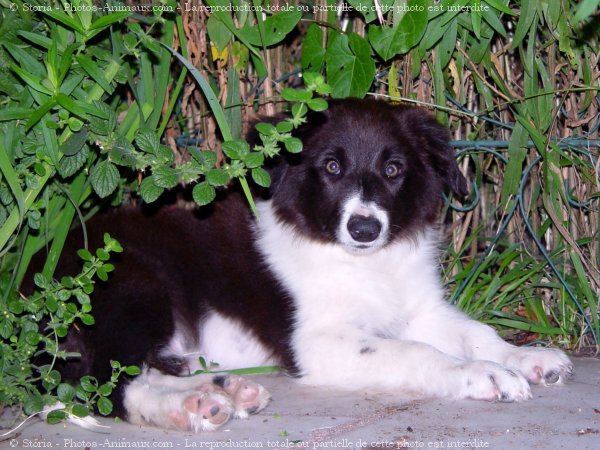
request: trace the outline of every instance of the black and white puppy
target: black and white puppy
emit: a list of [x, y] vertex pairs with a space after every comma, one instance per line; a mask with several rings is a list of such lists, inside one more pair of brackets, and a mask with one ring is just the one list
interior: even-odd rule
[[448, 144], [448, 132], [422, 109], [370, 100], [331, 101], [328, 111], [312, 115], [298, 133], [305, 146], [301, 154], [283, 156], [270, 167], [273, 182], [268, 199], [258, 202], [259, 220], [255, 220], [241, 195], [230, 193], [210, 207], [194, 212], [172, 208], [163, 209], [149, 216], [127, 208], [97, 217], [89, 225], [93, 235], [108, 231], [123, 244], [124, 251], [109, 282], [94, 294], [95, 327], [80, 327], [69, 336], [65, 347], [82, 352], [81, 362], [63, 370], [73, 376], [90, 373], [107, 378], [110, 359], [145, 367], [143, 373], [122, 388], [117, 402], [130, 422], [198, 431], [216, 429], [231, 417], [244, 417], [265, 407], [270, 394], [261, 386], [236, 376], [187, 376], [200, 368], [197, 358], [218, 362], [221, 369], [277, 364], [306, 383], [348, 389], [383, 389], [396, 392], [412, 391], [421, 395], [519, 402], [531, 398], [530, 384], [559, 384], [570, 375], [573, 366], [563, 352], [554, 349], [519, 348], [506, 343], [489, 327], [469, 319], [446, 302], [438, 270], [438, 233], [436, 224], [443, 191], [465, 196], [468, 188]]

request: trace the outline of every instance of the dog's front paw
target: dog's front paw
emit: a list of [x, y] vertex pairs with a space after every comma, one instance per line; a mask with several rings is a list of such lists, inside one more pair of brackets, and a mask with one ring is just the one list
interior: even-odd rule
[[227, 375], [225, 376], [219, 376], [214, 379], [214, 383], [222, 388], [233, 400], [235, 412], [234, 415], [237, 418], [246, 418], [251, 414], [259, 412], [266, 407], [271, 398], [269, 392], [261, 385], [235, 375]]
[[504, 367], [496, 363], [487, 361], [472, 361], [458, 367], [457, 370], [458, 380], [460, 388], [457, 396], [461, 398], [468, 398], [480, 400], [509, 402], [526, 400], [532, 397], [531, 391], [528, 382], [520, 373]]
[[510, 351], [504, 363], [509, 367], [519, 370], [531, 383], [536, 384], [548, 385], [553, 384], [561, 384], [573, 375], [573, 364], [562, 350], [550, 348], [522, 347], [516, 347]]
[[155, 418], [151, 421], [156, 425], [167, 428], [174, 428], [186, 431], [214, 431], [227, 422], [231, 417], [234, 412], [234, 405], [232, 399], [226, 394], [213, 391], [209, 389], [200, 389], [202, 390], [187, 392], [172, 392], [168, 394], [165, 403], [166, 417], [162, 418]]

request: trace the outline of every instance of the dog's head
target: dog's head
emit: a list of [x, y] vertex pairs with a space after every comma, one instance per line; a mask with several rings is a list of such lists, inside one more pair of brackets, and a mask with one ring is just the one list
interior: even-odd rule
[[301, 154], [281, 157], [272, 167], [272, 201], [279, 219], [307, 237], [321, 241], [338, 243], [351, 252], [373, 252], [394, 240], [412, 236], [435, 222], [443, 192], [451, 191], [460, 196], [467, 195], [467, 184], [456, 163], [454, 154], [448, 144], [448, 132], [424, 110], [408, 106], [394, 106], [381, 101], [348, 99], [330, 102], [328, 111], [309, 115], [307, 124], [301, 127], [297, 134], [305, 144]]

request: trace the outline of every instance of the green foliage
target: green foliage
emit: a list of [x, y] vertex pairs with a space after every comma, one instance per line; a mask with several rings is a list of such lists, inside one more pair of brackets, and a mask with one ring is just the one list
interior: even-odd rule
[[105, 282], [115, 267], [108, 262], [111, 253], [123, 251], [119, 243], [106, 234], [104, 238], [105, 246], [96, 250], [95, 255], [84, 249], [77, 252], [83, 261], [81, 273], [73, 276], [65, 276], [59, 281], [51, 279], [41, 273], [36, 274], [34, 280], [37, 291], [27, 299], [14, 291], [0, 299], [0, 398], [0, 405], [21, 404], [26, 415], [38, 412], [45, 406], [54, 404], [59, 399], [65, 406], [64, 410], [54, 411], [49, 417], [49, 421], [55, 421], [71, 413], [81, 417], [87, 415], [95, 405], [102, 414], [109, 414], [113, 407], [108, 398], [122, 372], [133, 373], [136, 369], [115, 367], [110, 383], [100, 386], [92, 377], [84, 377], [77, 388], [61, 382], [61, 375], [56, 368], [57, 362], [79, 357], [80, 355], [60, 349], [59, 343], [67, 334], [71, 326], [76, 323], [89, 326], [94, 324], [90, 296], [95, 288], [95, 277]]
[[[135, 368], [121, 368], [115, 361], [111, 381], [101, 385], [93, 377], [84, 377], [78, 387], [71, 388], [54, 368], [57, 360], [78, 356], [63, 352], [58, 346], [73, 323], [91, 327], [95, 322], [89, 297], [94, 288], [92, 275], [105, 282], [114, 268], [108, 261], [110, 252], [119, 250], [118, 244], [108, 237], [105, 249], [98, 249], [94, 255], [84, 248], [78, 252], [85, 265], [81, 274], [56, 281], [53, 277], [67, 235], [76, 216], [82, 221], [84, 214], [92, 215], [104, 201], [117, 206], [127, 194], [138, 194], [146, 202], [156, 201], [164, 192], [180, 184], [194, 184], [192, 195], [198, 206], [210, 203], [216, 196], [216, 190], [239, 178], [252, 203], [245, 177], [249, 175], [260, 186], [269, 187], [270, 175], [261, 167], [266, 159], [279, 153], [280, 147], [298, 153], [303, 144], [290, 133], [303, 122], [309, 109], [324, 110], [328, 103], [313, 94], [329, 92], [322, 76], [307, 74], [311, 83], [299, 94], [289, 93], [290, 101], [294, 103], [292, 116], [261, 136], [262, 145], [252, 148], [241, 138], [241, 107], [222, 110], [210, 82], [185, 57], [173, 50], [176, 35], [185, 55], [183, 19], [175, 14], [175, 1], [163, 1], [164, 11], [130, 18], [130, 11], [103, 14], [92, 11], [91, 0], [81, 0], [82, 9], [75, 12], [56, 7], [48, 11], [32, 11], [19, 3], [0, 12], [0, 238], [0, 305], [3, 312], [0, 325], [3, 350], [0, 365], [4, 369], [0, 405], [23, 404], [25, 413], [32, 413], [60, 399], [66, 407], [49, 415], [49, 421], [61, 420], [69, 414], [85, 416], [95, 407], [104, 415], [113, 410], [108, 397], [122, 372], [132, 375]], [[220, 162], [215, 151], [187, 147], [188, 157], [176, 163], [173, 149], [160, 143], [179, 96], [188, 69], [209, 102], [225, 141]], [[237, 28], [226, 14], [214, 14], [208, 31], [219, 49], [238, 39], [250, 50], [258, 70], [265, 71], [259, 50], [282, 41], [300, 19], [300, 11], [290, 10], [270, 15], [255, 29], [242, 20]], [[17, 294], [33, 255], [50, 243], [43, 271], [34, 278], [38, 291], [26, 300]], [[48, 355], [50, 363], [38, 367], [35, 357]], [[234, 88], [228, 93], [228, 102], [241, 101]], [[228, 74], [232, 83], [240, 80], [237, 69]], [[182, 63], [178, 77], [172, 68], [177, 59]]]
[[[72, 388], [62, 382], [56, 367], [57, 361], [78, 357], [59, 348], [71, 325], [90, 326], [94, 324], [90, 295], [94, 289], [94, 277], [105, 282], [114, 268], [108, 261], [110, 253], [122, 250], [117, 242], [105, 235], [105, 247], [97, 250], [94, 256], [85, 248], [78, 253], [84, 261], [82, 273], [56, 281], [53, 277], [67, 234], [76, 215], [82, 216], [82, 210], [93, 210], [100, 197], [118, 203], [128, 175], [118, 168], [142, 168], [146, 165], [171, 162], [173, 157], [171, 149], [160, 148], [151, 155], [137, 154], [132, 142], [138, 128], [151, 130], [146, 141], [159, 142], [158, 124], [171, 78], [168, 68], [169, 52], [148, 44], [157, 38], [172, 43], [175, 21], [164, 22], [161, 16], [150, 17], [146, 28], [124, 21], [130, 13], [92, 14], [90, 1], [83, 0], [81, 11], [74, 13], [57, 8], [46, 12], [33, 12], [17, 1], [14, 8], [0, 11], [0, 102], [4, 111], [0, 118], [0, 287], [0, 364], [2, 375], [0, 386], [0, 407], [21, 404], [26, 414], [35, 413], [59, 400], [65, 403], [65, 409], [53, 412], [48, 419], [55, 422], [69, 414], [84, 416], [95, 406], [103, 415], [113, 409], [107, 396], [120, 374], [133, 372], [133, 368], [114, 368], [109, 385], [98, 386], [97, 390], [84, 389], [96, 381], [84, 379], [80, 387]], [[35, 276], [36, 292], [26, 299], [17, 292], [33, 255], [51, 242], [42, 272]], [[125, 88], [134, 92], [136, 106], [128, 109], [121, 100]], [[118, 123], [118, 115], [125, 117]]]

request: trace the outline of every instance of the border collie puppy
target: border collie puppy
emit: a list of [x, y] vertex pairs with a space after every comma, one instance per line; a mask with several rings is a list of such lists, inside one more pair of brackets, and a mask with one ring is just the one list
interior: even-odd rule
[[65, 365], [63, 372], [75, 377], [88, 373], [108, 378], [111, 359], [145, 367], [141, 375], [122, 387], [115, 401], [120, 413], [133, 423], [195, 431], [216, 429], [232, 417], [245, 417], [266, 407], [270, 396], [265, 388], [235, 375], [190, 375], [199, 369], [199, 357], [219, 363], [221, 369], [277, 364], [304, 383], [354, 390], [377, 389], [459, 399], [467, 398], [494, 401], [520, 401], [532, 398], [529, 384], [559, 384], [572, 373], [572, 365], [564, 353], [555, 349], [515, 347], [503, 341], [491, 328], [468, 318], [445, 301], [438, 269], [438, 234], [436, 223], [443, 191], [465, 196], [468, 188], [448, 144], [448, 133], [424, 110], [371, 100], [331, 101], [328, 111], [312, 114], [298, 133], [305, 147], [301, 154], [280, 156], [269, 169], [273, 180], [268, 199], [258, 202], [259, 219], [255, 221], [243, 197], [232, 191], [211, 206], [194, 212], [167, 207], [149, 216], [128, 207], [96, 217], [87, 227], [97, 236], [108, 230], [125, 248], [107, 285], [98, 287], [93, 299], [96, 325], [74, 329], [64, 346], [83, 355], [79, 361]]

